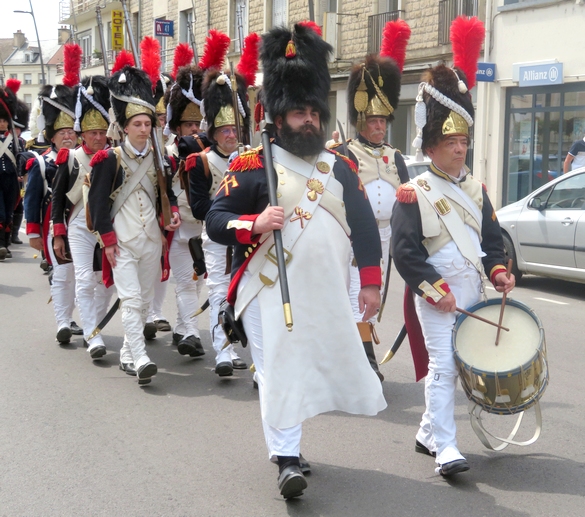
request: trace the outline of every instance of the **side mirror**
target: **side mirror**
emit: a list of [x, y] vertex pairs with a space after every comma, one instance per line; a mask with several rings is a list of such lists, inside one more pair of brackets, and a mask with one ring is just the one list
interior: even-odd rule
[[530, 200], [528, 204], [529, 207], [540, 211], [540, 210], [544, 209], [544, 205], [543, 205], [541, 200], [539, 197], [535, 197]]

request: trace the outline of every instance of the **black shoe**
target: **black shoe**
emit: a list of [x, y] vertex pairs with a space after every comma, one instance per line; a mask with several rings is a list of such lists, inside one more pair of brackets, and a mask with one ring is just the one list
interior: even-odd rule
[[1, 245], [0, 246], [0, 261], [4, 261], [6, 257], [8, 252], [7, 248]]
[[13, 258], [12, 255], [11, 250], [10, 252], [9, 248], [6, 248], [6, 253], [5, 258]]
[[48, 262], [44, 257], [40, 262], [39, 266], [45, 273], [47, 275], [51, 267]]
[[78, 326], [75, 321], [72, 321], [70, 325], [71, 333], [74, 335], [83, 335], [83, 329]]
[[18, 231], [14, 232], [16, 233], [12, 233], [11, 240], [12, 243], [15, 244], [23, 244], [23, 241], [19, 239]]
[[72, 337], [72, 332], [70, 328], [68, 327], [63, 327], [57, 332], [56, 339], [59, 343], [61, 345], [65, 345], [70, 343], [71, 335]]
[[305, 488], [307, 488], [308, 484], [299, 466], [295, 465], [290, 465], [281, 472], [278, 477], [278, 487], [282, 496], [286, 499], [297, 497], [302, 495]]
[[164, 319], [159, 319], [161, 320], [155, 320], [154, 323], [158, 331], [169, 331], [171, 330], [171, 326], [168, 321]]
[[157, 327], [156, 326], [154, 322], [147, 322], [145, 325], [144, 329], [143, 334], [146, 340], [152, 340], [156, 338]]
[[138, 384], [142, 385], [150, 383], [152, 378], [157, 372], [157, 366], [152, 362], [148, 362], [137, 369], [136, 372], [138, 380]]
[[241, 359], [239, 358], [235, 358], [237, 359], [233, 359], [232, 362], [233, 369], [246, 369], [247, 367], [247, 363]]
[[181, 334], [175, 333], [173, 333], [172, 336], [172, 345], [177, 346], [178, 346], [179, 343], [185, 336]]
[[134, 363], [124, 363], [120, 362], [119, 365], [119, 369], [124, 372], [128, 375], [132, 376], [136, 376], [137, 374], [136, 370], [134, 366]]
[[11, 242], [14, 244], [23, 244], [22, 240], [19, 239], [19, 232], [22, 222], [24, 215], [23, 213], [14, 213], [13, 216], [13, 221], [11, 233], [11, 236], [7, 236], [7, 238], [11, 238]]
[[455, 460], [444, 464], [440, 466], [440, 470], [439, 472], [442, 476], [447, 477], [466, 471], [470, 469], [469, 465], [466, 459], [458, 459], [460, 460]]
[[[303, 454], [299, 454], [299, 464], [301, 471], [304, 475], [308, 475], [311, 474], [311, 468], [310, 463], [301, 455]], [[273, 456], [270, 460], [273, 464], [278, 464], [278, 461], [277, 456]]]
[[196, 338], [198, 337], [191, 335], [183, 338], [178, 344], [178, 352], [182, 355], [188, 355], [192, 357], [198, 357], [206, 354], [202, 346], [200, 338]]
[[417, 440], [416, 439], [415, 447], [415, 451], [422, 454], [425, 454], [432, 457], [436, 457], [436, 453], [435, 451], [431, 451], [424, 445]]
[[92, 359], [98, 359], [106, 355], [106, 346], [104, 345], [98, 345], [94, 347], [89, 351], [89, 352]]
[[223, 362], [221, 362], [215, 366], [215, 372], [218, 376], [223, 377], [232, 376], [233, 374], [233, 367], [231, 362], [227, 361]]

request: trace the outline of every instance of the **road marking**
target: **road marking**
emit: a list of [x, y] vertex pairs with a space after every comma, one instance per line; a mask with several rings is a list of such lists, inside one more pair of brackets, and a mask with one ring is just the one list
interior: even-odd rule
[[570, 303], [564, 302], [562, 302], [544, 298], [535, 297], [534, 299], [538, 300], [552, 303], [562, 305], [567, 305]]

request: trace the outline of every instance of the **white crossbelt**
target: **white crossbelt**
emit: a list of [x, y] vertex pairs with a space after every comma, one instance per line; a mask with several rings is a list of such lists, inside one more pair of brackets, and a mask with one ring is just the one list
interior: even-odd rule
[[8, 157], [12, 162], [15, 167], [16, 167], [16, 159], [9, 147], [13, 140], [13, 138], [12, 134], [9, 134], [4, 141], [0, 143], [0, 157], [4, 155], [7, 155]]
[[140, 184], [156, 208], [156, 192], [154, 186], [146, 174], [153, 163], [152, 153], [149, 153], [140, 164], [135, 160], [131, 160], [130, 163], [126, 162], [123, 155], [121, 161], [121, 165], [125, 172], [125, 183], [120, 191], [114, 200], [110, 213], [111, 218], [113, 219], [124, 203], [139, 184]]
[[[318, 157], [313, 168], [305, 161], [288, 153], [284, 154], [278, 146], [272, 145], [273, 158], [276, 163], [285, 164], [291, 170], [308, 178], [307, 186], [290, 219], [285, 224], [282, 230], [282, 240], [286, 258], [287, 252], [291, 253], [297, 241], [310, 222], [315, 211], [319, 205], [328, 182], [332, 175], [333, 166], [335, 162], [335, 155], [324, 151]], [[278, 278], [278, 267], [275, 261], [267, 259], [274, 240], [272, 232], [269, 237], [260, 245], [268, 250], [263, 257], [258, 256], [258, 261], [251, 260], [249, 266], [252, 277], [238, 294], [235, 306], [235, 314], [236, 320], [245, 308], [258, 294], [263, 287], [274, 285]], [[319, 181], [323, 187], [320, 193], [309, 187], [313, 180]], [[321, 172], [316, 165], [324, 161], [329, 168], [328, 172]]]

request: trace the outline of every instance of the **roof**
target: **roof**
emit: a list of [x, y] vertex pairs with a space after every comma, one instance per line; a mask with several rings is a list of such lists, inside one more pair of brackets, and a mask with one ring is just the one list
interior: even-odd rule
[[13, 38], [0, 38], [0, 62], [4, 62], [12, 53], [14, 51], [13, 44]]
[[[40, 63], [38, 56], [38, 45], [31, 44], [29, 41], [27, 45], [16, 51], [5, 61], [5, 65], [22, 65], [31, 63], [35, 64]], [[51, 40], [41, 40], [41, 44], [43, 59], [44, 63], [49, 63], [62, 46], [56, 38]], [[31, 61], [25, 61], [25, 54], [32, 52], [36, 55], [36, 58]]]

